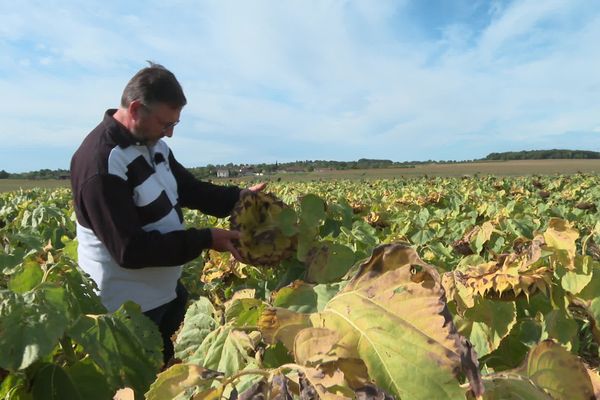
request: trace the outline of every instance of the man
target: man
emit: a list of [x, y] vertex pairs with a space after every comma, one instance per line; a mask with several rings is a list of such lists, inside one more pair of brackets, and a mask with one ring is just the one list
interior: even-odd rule
[[[173, 355], [173, 346], [170, 338], [184, 318], [187, 292], [180, 282], [181, 265], [199, 256], [203, 248], [230, 252], [239, 260], [239, 255], [231, 241], [239, 236], [239, 232], [220, 229], [184, 229], [181, 207], [197, 209], [209, 215], [224, 217], [228, 215], [244, 190], [234, 186], [224, 187], [196, 180], [175, 158], [172, 152], [162, 138], [172, 136], [174, 128], [187, 101], [179, 83], [173, 74], [162, 66], [151, 63], [149, 67], [140, 70], [129, 82], [123, 91], [120, 109], [107, 110], [101, 123], [88, 134], [71, 160], [71, 181], [77, 220], [79, 266], [97, 282], [102, 303], [112, 312], [129, 299], [140, 305], [143, 312], [157, 324], [163, 339], [165, 364]], [[245, 190], [258, 191], [264, 188], [264, 183]]]

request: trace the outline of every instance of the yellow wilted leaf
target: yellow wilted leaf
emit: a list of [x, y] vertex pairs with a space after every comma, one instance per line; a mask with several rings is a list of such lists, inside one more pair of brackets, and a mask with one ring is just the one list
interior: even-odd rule
[[338, 369], [306, 368], [301, 371], [300, 384], [301, 389], [306, 390], [307, 385], [315, 391], [319, 399], [326, 400], [350, 400], [354, 398], [354, 392], [347, 388], [343, 372]]
[[148, 400], [154, 400], [173, 399], [190, 387], [198, 386], [203, 390], [207, 390], [214, 379], [222, 376], [224, 374], [204, 368], [194, 364], [176, 364], [159, 374], [156, 380], [151, 386], [145, 397]]
[[587, 369], [581, 360], [558, 344], [549, 339], [537, 345], [530, 352], [526, 363], [522, 371], [538, 386], [543, 388], [556, 399], [575, 400], [586, 400], [594, 398], [594, 390], [592, 382]]
[[265, 310], [260, 316], [258, 324], [260, 330], [266, 343], [271, 344], [281, 341], [289, 351], [293, 351], [294, 347], [294, 340], [297, 333], [303, 329], [312, 326], [309, 314], [298, 313], [282, 308], [278, 308], [272, 307]]
[[332, 351], [340, 338], [339, 334], [328, 329], [322, 328], [305, 328], [296, 335], [294, 342], [294, 357], [297, 363], [301, 365], [313, 365], [337, 359], [337, 357]]
[[[358, 354], [367, 366], [370, 375], [378, 385], [400, 397], [420, 399], [464, 397], [464, 392], [458, 383], [456, 373], [462, 369], [469, 378], [474, 392], [480, 392], [479, 370], [475, 367], [477, 362], [472, 349], [468, 348], [454, 329], [451, 318], [444, 301], [440, 278], [435, 268], [421, 261], [414, 249], [399, 244], [381, 246], [375, 249], [371, 258], [362, 264], [358, 273], [341, 292], [330, 301], [319, 315], [319, 324], [340, 334], [341, 338], [338, 344], [344, 348], [356, 348]], [[469, 359], [471, 364], [462, 362]]]
[[579, 236], [579, 232], [573, 228], [573, 225], [568, 221], [556, 218], [552, 218], [549, 222], [548, 228], [544, 234], [545, 241], [548, 246], [560, 250], [566, 250], [571, 260], [571, 265], [576, 253], [576, 241]]

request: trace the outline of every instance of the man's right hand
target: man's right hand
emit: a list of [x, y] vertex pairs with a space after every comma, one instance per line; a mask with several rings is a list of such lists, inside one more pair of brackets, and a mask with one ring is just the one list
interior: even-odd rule
[[243, 262], [242, 258], [237, 250], [234, 246], [232, 242], [233, 239], [239, 239], [240, 235], [240, 231], [235, 231], [216, 228], [211, 228], [212, 242], [211, 249], [221, 252], [229, 251], [237, 261]]

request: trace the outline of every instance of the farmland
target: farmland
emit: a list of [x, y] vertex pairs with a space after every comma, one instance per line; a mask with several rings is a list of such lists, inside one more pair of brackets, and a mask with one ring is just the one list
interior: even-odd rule
[[[372, 171], [375, 175], [330, 176], [270, 182], [267, 188], [291, 207], [275, 225], [298, 244], [293, 256], [273, 266], [242, 264], [221, 253], [208, 252], [185, 266], [182, 280], [191, 293], [190, 309], [174, 343], [180, 363], [160, 372], [160, 338], [133, 302], [108, 315], [93, 290], [93, 282], [78, 272], [73, 215], [68, 188], [37, 190], [0, 194], [1, 265], [0, 342], [0, 395], [15, 399], [42, 393], [57, 393], [56, 398], [106, 399], [120, 387], [132, 387], [138, 398], [251, 398], [260, 394], [288, 393], [290, 397], [350, 399], [360, 395], [383, 393], [402, 399], [460, 399], [481, 395], [484, 399], [513, 398], [560, 399], [588, 399], [598, 395], [600, 292], [600, 177], [596, 174], [598, 166], [594, 161], [560, 165], [565, 173], [557, 176], [556, 161], [545, 163], [478, 163], [475, 171], [464, 165], [432, 165], [415, 176], [385, 175], [387, 171]], [[186, 225], [228, 227], [230, 222], [186, 210]], [[491, 167], [497, 176], [489, 176], [482, 166]]]
[[22, 189], [24, 190], [36, 188], [48, 189], [65, 188], [70, 187], [70, 182], [67, 180], [56, 180], [52, 179], [46, 180], [39, 180], [17, 179], [2, 179], [0, 182], [0, 193], [15, 191]]
[[[268, 180], [303, 181], [318, 179], [330, 180], [347, 179], [375, 179], [420, 177], [427, 176], [456, 177], [480, 175], [511, 176], [544, 175], [584, 173], [600, 173], [600, 160], [576, 160], [559, 159], [553, 160], [492, 161], [465, 163], [437, 163], [417, 165], [413, 168], [367, 169], [318, 171], [299, 173], [279, 173], [260, 178]], [[70, 187], [69, 180], [54, 180], [0, 179], [0, 193], [21, 189]], [[215, 182], [226, 182], [230, 179], [214, 178]]]
[[282, 179], [291, 180], [330, 179], [394, 178], [404, 178], [430, 176], [449, 177], [460, 177], [466, 175], [525, 176], [534, 174], [543, 175], [585, 173], [600, 173], [600, 160], [572, 160], [561, 159], [557, 160], [528, 160], [476, 162], [468, 163], [443, 163], [421, 164], [411, 168], [376, 169], [358, 170], [320, 171], [308, 173], [278, 174]]

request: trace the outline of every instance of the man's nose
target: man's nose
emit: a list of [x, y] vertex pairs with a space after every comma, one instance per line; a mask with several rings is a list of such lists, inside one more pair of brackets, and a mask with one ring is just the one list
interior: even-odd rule
[[173, 136], [174, 128], [175, 127], [170, 127], [163, 132], [164, 136], [169, 137], [169, 138]]

